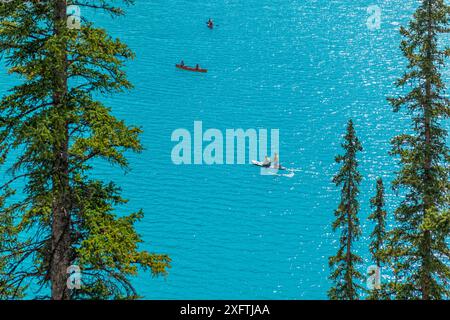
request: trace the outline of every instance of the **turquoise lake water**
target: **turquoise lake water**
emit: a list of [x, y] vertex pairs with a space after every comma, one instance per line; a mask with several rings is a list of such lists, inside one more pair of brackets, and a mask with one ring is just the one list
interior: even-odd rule
[[[117, 212], [124, 213], [144, 208], [146, 216], [137, 228], [145, 241], [142, 247], [148, 250], [169, 254], [174, 261], [168, 277], [155, 279], [141, 273], [134, 283], [141, 295], [149, 299], [325, 299], [329, 285], [328, 257], [336, 252], [338, 234], [331, 233], [331, 225], [339, 198], [339, 189], [330, 181], [338, 168], [334, 163], [335, 155], [341, 153], [340, 143], [348, 119], [352, 118], [365, 149], [360, 158], [363, 181], [361, 187], [361, 220], [365, 235], [357, 245], [359, 253], [365, 257], [362, 273], [371, 265], [367, 253], [368, 235], [373, 227], [365, 220], [370, 212], [369, 199], [374, 193], [376, 176], [382, 176], [389, 186], [397, 163], [388, 155], [389, 139], [409, 126], [405, 114], [393, 114], [385, 98], [398, 92], [393, 83], [404, 71], [405, 61], [399, 50], [399, 26], [407, 23], [418, 2], [411, 0], [230, 0], [196, 1], [138, 0], [135, 6], [129, 8], [127, 16], [114, 20], [100, 13], [84, 13], [130, 46], [138, 55], [128, 66], [129, 77], [136, 87], [133, 91], [104, 99], [118, 116], [143, 128], [142, 141], [146, 149], [141, 155], [129, 154], [132, 171], [126, 174], [103, 163], [98, 164], [97, 176], [118, 182], [130, 202]], [[204, 129], [280, 129], [280, 151], [282, 164], [293, 169], [294, 176], [262, 176], [258, 169], [249, 165], [174, 165], [171, 160], [172, 143], [171, 134], [175, 129], [184, 128], [193, 131], [194, 121], [202, 121]], [[366, 24], [369, 5], [378, 5], [382, 11], [381, 29], [371, 31]], [[174, 65], [182, 59], [189, 65], [199, 64], [210, 71], [203, 75], [176, 70]], [[4, 94], [10, 80], [3, 71], [0, 76], [0, 93]], [[388, 189], [389, 212], [399, 199]], [[211, 16], [218, 25], [213, 31], [206, 28], [205, 22]]]

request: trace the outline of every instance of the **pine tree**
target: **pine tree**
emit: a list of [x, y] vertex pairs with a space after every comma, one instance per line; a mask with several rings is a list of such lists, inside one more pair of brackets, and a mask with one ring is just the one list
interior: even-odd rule
[[[14, 231], [26, 236], [26, 240], [19, 244], [18, 259], [6, 261], [8, 265], [15, 263], [9, 284], [24, 285], [32, 282], [50, 290], [52, 299], [113, 298], [136, 298], [138, 295], [130, 279], [140, 268], [151, 271], [153, 275], [166, 274], [170, 261], [168, 256], [138, 250], [140, 239], [133, 225], [143, 217], [142, 211], [128, 215], [123, 212], [115, 213], [114, 208], [127, 202], [119, 196], [120, 189], [113, 183], [94, 179], [91, 173], [94, 159], [101, 159], [128, 170], [128, 162], [124, 155], [126, 151], [140, 152], [142, 148], [139, 139], [140, 129], [126, 124], [112, 115], [110, 109], [94, 97], [123, 91], [131, 88], [123, 68], [126, 61], [134, 57], [126, 45], [84, 19], [80, 29], [68, 27], [67, 6], [75, 2], [81, 9], [102, 10], [114, 16], [123, 14], [123, 10], [110, 1], [92, 0], [73, 2], [64, 0], [44, 1], [13, 1], [0, 4], [0, 52], [5, 57], [10, 73], [16, 74], [21, 83], [13, 87], [0, 103], [0, 159], [6, 159], [14, 152], [14, 162], [10, 169], [11, 179], [4, 184], [3, 189], [9, 188], [16, 180], [25, 183], [22, 201], [17, 200], [13, 206], [12, 221], [18, 221]], [[78, 289], [67, 286], [68, 270], [75, 264], [82, 271], [82, 287]], [[9, 257], [8, 252], [2, 252], [3, 257]], [[133, 1], [123, 0], [127, 5]]]
[[330, 299], [337, 300], [355, 300], [359, 298], [359, 290], [363, 288], [358, 283], [362, 278], [362, 274], [356, 269], [362, 260], [359, 256], [354, 253], [353, 244], [357, 241], [361, 234], [360, 224], [358, 216], [359, 204], [358, 200], [359, 188], [358, 188], [362, 178], [358, 170], [357, 153], [363, 150], [355, 132], [352, 120], [349, 120], [347, 128], [347, 132], [345, 136], [345, 141], [342, 146], [346, 154], [337, 156], [335, 161], [342, 166], [338, 174], [334, 177], [333, 182], [338, 186], [342, 186], [341, 195], [341, 199], [338, 208], [335, 212], [336, 219], [332, 226], [333, 232], [340, 228], [341, 232], [338, 253], [334, 256], [330, 257], [329, 262], [332, 272], [330, 279], [334, 282], [334, 286], [328, 292]]
[[450, 48], [444, 49], [439, 42], [439, 35], [450, 32], [449, 24], [450, 8], [443, 0], [423, 0], [410, 23], [408, 28], [401, 28], [401, 33], [405, 38], [401, 44], [401, 49], [409, 62], [406, 74], [396, 83], [399, 88], [412, 88], [403, 96], [390, 99], [396, 113], [405, 107], [412, 121], [411, 133], [400, 135], [394, 138], [392, 154], [400, 158], [401, 168], [393, 185], [395, 190], [407, 192], [404, 200], [395, 212], [396, 225], [391, 235], [393, 244], [390, 249], [390, 255], [398, 261], [397, 274], [400, 281], [393, 284], [397, 299], [441, 299], [449, 296], [449, 279], [450, 275], [449, 262], [448, 232], [435, 222], [449, 217], [443, 213], [449, 206], [449, 185], [450, 161], [449, 149], [446, 144], [447, 134], [442, 122], [450, 117], [450, 103], [445, 93], [445, 85], [441, 73], [445, 65], [445, 59], [450, 56]]
[[[371, 235], [372, 240], [369, 247], [372, 257], [372, 259], [381, 274], [383, 264], [386, 262], [386, 258], [384, 254], [384, 243], [387, 235], [386, 228], [386, 216], [387, 214], [385, 210], [384, 187], [383, 180], [379, 177], [376, 184], [376, 195], [371, 200], [371, 208], [375, 210], [367, 218], [375, 223], [375, 227]], [[381, 288], [374, 288], [369, 295], [369, 299], [378, 300], [385, 298], [386, 296], [383, 292], [383, 283]]]
[[0, 300], [13, 299], [22, 297], [23, 289], [20, 285], [15, 285], [12, 280], [11, 272], [13, 267], [17, 260], [18, 255], [17, 253], [20, 249], [18, 246], [18, 235], [14, 226], [13, 216], [11, 213], [11, 208], [8, 208], [5, 204], [6, 199], [13, 193], [9, 189], [4, 195], [0, 197]]

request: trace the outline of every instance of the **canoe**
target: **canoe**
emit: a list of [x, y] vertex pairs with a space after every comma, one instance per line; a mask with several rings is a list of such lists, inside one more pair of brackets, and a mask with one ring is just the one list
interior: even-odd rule
[[200, 69], [200, 68], [198, 69], [194, 67], [195, 68], [191, 67], [185, 66], [178, 64], [176, 64], [176, 68], [188, 71], [204, 73], [207, 73], [208, 70], [206, 69]]

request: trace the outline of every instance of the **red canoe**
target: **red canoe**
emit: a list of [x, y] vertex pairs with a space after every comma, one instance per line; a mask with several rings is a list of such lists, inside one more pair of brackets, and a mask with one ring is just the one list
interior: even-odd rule
[[207, 69], [203, 69], [190, 67], [178, 64], [176, 64], [176, 68], [177, 68], [188, 71], [204, 73], [207, 73], [208, 70]]

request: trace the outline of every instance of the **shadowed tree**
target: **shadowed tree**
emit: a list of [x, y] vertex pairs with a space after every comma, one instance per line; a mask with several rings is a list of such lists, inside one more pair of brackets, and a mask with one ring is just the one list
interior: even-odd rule
[[[12, 272], [7, 282], [19, 285], [34, 283], [50, 290], [51, 299], [114, 298], [134, 298], [138, 296], [130, 279], [139, 269], [150, 270], [153, 275], [166, 274], [170, 261], [168, 256], [138, 250], [140, 239], [133, 225], [144, 216], [141, 211], [127, 215], [123, 212], [116, 214], [113, 209], [127, 202], [119, 196], [119, 188], [113, 183], [95, 179], [92, 174], [93, 160], [100, 159], [125, 169], [129, 166], [123, 152], [129, 151], [140, 152], [142, 148], [139, 139], [140, 129], [126, 124], [112, 115], [110, 109], [94, 97], [123, 91], [131, 88], [124, 71], [124, 62], [134, 57], [129, 48], [118, 39], [111, 38], [105, 30], [97, 28], [84, 19], [80, 29], [73, 29], [67, 13], [68, 5], [77, 5], [82, 9], [101, 10], [115, 16], [123, 14], [116, 1], [94, 0], [67, 1], [63, 0], [45, 1], [13, 1], [0, 4], [0, 50], [12, 74], [16, 74], [19, 81], [0, 102], [0, 159], [11, 156], [14, 161], [9, 171], [11, 177], [1, 188], [6, 189], [19, 180], [24, 184], [22, 200], [16, 200], [7, 218], [17, 223], [12, 233], [23, 235], [26, 239], [19, 244], [20, 251], [8, 248], [1, 253], [3, 257], [15, 256], [14, 260], [4, 261]], [[78, 265], [82, 272], [82, 288], [76, 290], [67, 285], [68, 267]], [[124, 0], [125, 5], [132, 2]]]
[[449, 206], [449, 192], [450, 154], [446, 143], [447, 133], [442, 122], [450, 117], [450, 104], [445, 92], [445, 85], [441, 73], [450, 54], [450, 48], [443, 48], [439, 41], [439, 36], [450, 31], [449, 19], [450, 15], [450, 7], [442, 0], [423, 0], [407, 28], [401, 28], [401, 33], [405, 38], [401, 44], [401, 48], [409, 63], [405, 75], [396, 83], [399, 88], [405, 87], [408, 91], [405, 95], [390, 99], [396, 113], [405, 108], [412, 121], [411, 133], [398, 135], [392, 142], [392, 154], [400, 158], [401, 168], [393, 185], [395, 190], [406, 192], [404, 200], [395, 212], [396, 225], [391, 234], [392, 245], [388, 248], [390, 256], [398, 261], [395, 272], [400, 280], [392, 284], [397, 299], [440, 299], [449, 297], [449, 281], [450, 277], [449, 260], [450, 253], [448, 245], [449, 233], [443, 226], [442, 220], [449, 219], [448, 214], [443, 213]]
[[341, 193], [341, 199], [338, 208], [335, 212], [336, 219], [332, 226], [333, 231], [340, 230], [341, 234], [338, 251], [336, 255], [329, 258], [329, 264], [332, 271], [330, 278], [333, 282], [333, 286], [328, 293], [330, 299], [337, 300], [354, 300], [359, 299], [359, 290], [363, 288], [357, 283], [362, 279], [362, 275], [357, 269], [357, 265], [362, 261], [360, 257], [354, 253], [353, 245], [358, 239], [361, 234], [360, 224], [358, 216], [359, 204], [358, 200], [359, 190], [359, 185], [362, 179], [358, 169], [357, 153], [362, 151], [362, 147], [356, 135], [352, 120], [349, 120], [345, 137], [342, 146], [345, 151], [345, 155], [338, 155], [335, 162], [342, 165], [337, 175], [334, 177], [333, 182], [338, 186], [342, 186]]

